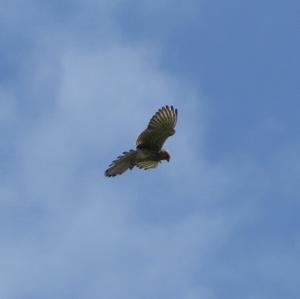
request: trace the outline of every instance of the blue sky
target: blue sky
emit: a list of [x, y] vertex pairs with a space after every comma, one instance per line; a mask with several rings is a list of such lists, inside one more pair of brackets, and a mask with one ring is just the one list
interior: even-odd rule
[[[122, 298], [234, 299], [299, 298], [300, 253], [299, 186], [300, 169], [299, 110], [299, 62], [300, 44], [297, 23], [300, 7], [298, 1], [195, 1], [145, 1], [82, 1], [2, 1], [0, 5], [0, 126], [2, 141], [0, 145], [0, 266], [0, 297], [8, 299], [65, 298], [117, 299]], [[133, 148], [135, 140], [154, 112], [165, 104], [174, 105], [180, 111], [176, 135], [167, 141], [166, 146], [172, 156], [170, 163], [162, 163], [157, 169], [146, 171], [134, 170], [119, 177], [108, 179], [103, 175], [108, 164], [123, 151]]]

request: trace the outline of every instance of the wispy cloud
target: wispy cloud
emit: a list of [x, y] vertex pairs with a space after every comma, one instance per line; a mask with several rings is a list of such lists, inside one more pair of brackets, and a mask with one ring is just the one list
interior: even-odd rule
[[[32, 1], [23, 6], [19, 0], [7, 5], [4, 15], [5, 31], [11, 42], [6, 43], [3, 51], [6, 57], [20, 47], [20, 54], [7, 64], [14, 70], [14, 74], [0, 74], [7, 79], [0, 86], [0, 124], [8, 141], [1, 153], [1, 163], [5, 166], [0, 174], [0, 227], [2, 248], [0, 258], [2, 269], [0, 288], [0, 298], [198, 298], [209, 299], [218, 298], [223, 289], [222, 281], [230, 285], [246, 267], [256, 270], [261, 261], [260, 252], [250, 257], [253, 264], [245, 263], [241, 258], [237, 260], [237, 274], [229, 275], [227, 271], [234, 263], [231, 257], [239, 252], [239, 241], [254, 223], [261, 220], [258, 212], [260, 201], [272, 190], [264, 172], [248, 152], [235, 157], [229, 153], [220, 161], [212, 161], [206, 156], [210, 113], [209, 99], [200, 94], [197, 88], [161, 67], [161, 49], [159, 44], [150, 39], [138, 43], [123, 35], [119, 13], [127, 5], [123, 0], [117, 3], [90, 1], [60, 2], [65, 7], [59, 11], [57, 2], [45, 6]], [[114, 179], [104, 178], [103, 172], [112, 159], [123, 151], [134, 147], [134, 140], [156, 110], [167, 103], [179, 108], [179, 119], [176, 135], [168, 140], [166, 146], [172, 154], [171, 162], [151, 171], [134, 170]], [[150, 14], [166, 15], [168, 8], [143, 2], [143, 9]], [[265, 258], [264, 275], [269, 276], [270, 260]], [[283, 154], [279, 152], [271, 160], [279, 162]], [[186, 14], [195, 12], [184, 5]], [[279, 276], [267, 280], [274, 282]], [[253, 242], [251, 237], [244, 242]]]

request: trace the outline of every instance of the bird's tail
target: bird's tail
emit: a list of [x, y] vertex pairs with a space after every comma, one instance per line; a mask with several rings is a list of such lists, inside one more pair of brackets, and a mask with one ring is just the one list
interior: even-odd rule
[[127, 152], [123, 152], [123, 154], [117, 157], [117, 159], [112, 162], [109, 166], [109, 167], [105, 172], [105, 176], [110, 177], [122, 174], [124, 172], [129, 169], [132, 169], [135, 165], [135, 160], [137, 151], [135, 150], [131, 150]]

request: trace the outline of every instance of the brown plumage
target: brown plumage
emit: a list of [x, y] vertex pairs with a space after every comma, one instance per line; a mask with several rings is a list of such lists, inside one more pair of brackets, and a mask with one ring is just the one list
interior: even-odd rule
[[170, 156], [168, 152], [162, 148], [163, 145], [167, 138], [175, 134], [175, 128], [177, 120], [177, 110], [172, 106], [164, 106], [155, 113], [151, 119], [147, 127], [138, 137], [136, 143], [136, 150], [132, 150], [125, 152], [110, 164], [108, 169], [105, 172], [105, 176], [112, 177], [121, 174], [127, 170], [136, 167], [143, 169], [155, 168], [162, 160], [170, 161]]

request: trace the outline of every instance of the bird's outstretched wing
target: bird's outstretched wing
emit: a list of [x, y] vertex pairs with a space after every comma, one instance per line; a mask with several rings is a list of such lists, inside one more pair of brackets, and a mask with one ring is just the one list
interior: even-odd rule
[[117, 157], [117, 159], [112, 162], [109, 166], [109, 167], [105, 172], [105, 176], [110, 177], [122, 174], [124, 172], [128, 169], [132, 169], [135, 165], [136, 152], [135, 150], [131, 150], [128, 152], [123, 152], [123, 154]]
[[146, 129], [139, 135], [137, 140], [136, 145], [138, 149], [148, 149], [156, 151], [159, 151], [168, 137], [174, 135], [175, 131], [175, 128], [177, 120], [177, 110], [172, 106], [164, 106], [156, 112], [154, 116], [151, 119]]

